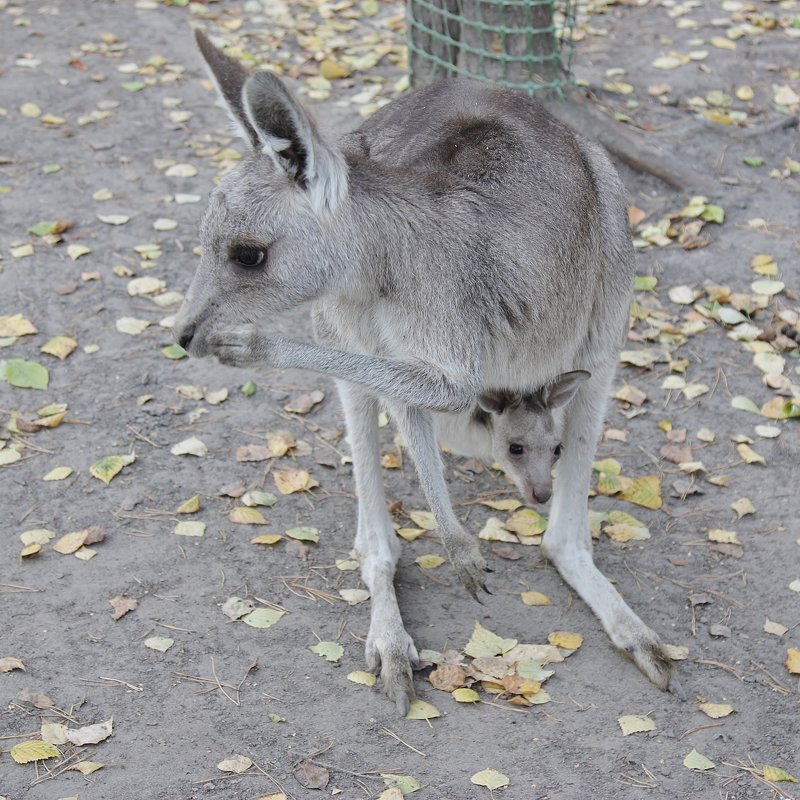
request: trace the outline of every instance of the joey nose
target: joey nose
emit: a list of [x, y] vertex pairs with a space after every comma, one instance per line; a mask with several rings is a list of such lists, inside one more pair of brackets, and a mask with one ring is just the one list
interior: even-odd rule
[[551, 488], [547, 487], [548, 488], [541, 488], [537, 490], [533, 489], [531, 491], [531, 498], [534, 503], [542, 504], [546, 502], [550, 499], [552, 492]]

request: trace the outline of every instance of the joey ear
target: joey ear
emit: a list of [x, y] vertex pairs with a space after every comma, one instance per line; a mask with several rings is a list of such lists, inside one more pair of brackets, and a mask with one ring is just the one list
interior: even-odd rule
[[325, 208], [333, 209], [343, 198], [347, 189], [347, 168], [341, 152], [322, 138], [304, 109], [278, 77], [271, 73], [262, 71], [254, 74], [247, 80], [242, 90], [242, 98], [246, 117], [264, 152], [301, 188], [305, 190], [314, 208], [319, 211]]
[[241, 133], [255, 149], [259, 144], [259, 140], [253, 127], [247, 118], [242, 97], [242, 90], [251, 73], [238, 62], [213, 45], [205, 33], [199, 29], [195, 29], [194, 33], [196, 42], [207, 65], [211, 76], [218, 90], [228, 107], [232, 120]]
[[505, 390], [489, 390], [478, 395], [477, 402], [480, 408], [489, 413], [501, 415], [506, 409], [519, 405], [520, 398], [509, 391]]
[[591, 377], [591, 373], [583, 370], [576, 370], [559, 375], [555, 380], [553, 384], [548, 387], [547, 394], [547, 408], [552, 409], [566, 405], [574, 396], [580, 387], [580, 384]]

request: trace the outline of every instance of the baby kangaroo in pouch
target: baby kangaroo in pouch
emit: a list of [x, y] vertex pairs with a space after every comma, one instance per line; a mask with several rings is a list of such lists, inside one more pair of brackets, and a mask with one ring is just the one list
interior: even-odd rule
[[[176, 340], [194, 357], [215, 356], [227, 364], [309, 369], [335, 378], [344, 409], [358, 499], [355, 545], [372, 604], [365, 654], [370, 667], [380, 671], [385, 692], [403, 714], [414, 697], [412, 669], [418, 662], [416, 645], [404, 626], [393, 583], [401, 546], [388, 513], [381, 475], [377, 420], [380, 403], [387, 407], [410, 452], [452, 569], [473, 598], [484, 589], [485, 565], [476, 536], [465, 531], [451, 504], [438, 440], [482, 459], [494, 454], [529, 502], [552, 500], [542, 551], [597, 616], [613, 642], [659, 687], [677, 689], [673, 666], [656, 634], [640, 619], [594, 564], [588, 524], [588, 495], [593, 459], [628, 318], [634, 272], [624, 189], [604, 150], [553, 119], [536, 101], [510, 90], [453, 78], [407, 93], [378, 111], [357, 130], [334, 140], [324, 135], [281, 80], [269, 72], [251, 73], [197, 32], [197, 43], [248, 152], [211, 193], [201, 228], [202, 257], [175, 323]], [[275, 314], [311, 301], [315, 343], [270, 334], [265, 327]], [[560, 454], [554, 487], [549, 472]]]

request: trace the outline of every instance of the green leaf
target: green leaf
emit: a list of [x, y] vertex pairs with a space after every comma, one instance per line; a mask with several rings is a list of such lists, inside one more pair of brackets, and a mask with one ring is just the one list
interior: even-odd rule
[[714, 204], [707, 204], [700, 216], [704, 221], [713, 222], [720, 224], [724, 222], [725, 213], [723, 208]]
[[410, 794], [417, 791], [422, 788], [421, 784], [414, 777], [407, 775], [384, 773], [380, 773], [387, 787], [396, 787], [404, 795]]
[[257, 386], [251, 379], [241, 386], [240, 390], [245, 397], [250, 397], [255, 393]]
[[342, 645], [336, 642], [326, 641], [321, 641], [317, 644], [309, 647], [311, 651], [323, 657], [328, 661], [334, 663], [338, 662], [344, 653]]
[[18, 388], [29, 388], [42, 390], [46, 389], [49, 383], [49, 373], [47, 369], [38, 363], [16, 358], [0, 362], [0, 379], [4, 379], [10, 384]]
[[417, 699], [411, 702], [406, 719], [417, 720], [426, 720], [442, 716], [437, 708], [431, 704], [421, 700]]
[[260, 628], [268, 628], [278, 622], [285, 612], [269, 608], [260, 607], [242, 617], [242, 621], [251, 627]]
[[133, 453], [129, 455], [113, 455], [102, 458], [93, 464], [90, 468], [90, 474], [100, 480], [106, 485], [126, 466], [134, 462], [136, 457]]
[[145, 88], [146, 84], [140, 81], [130, 81], [128, 82], [124, 82], [120, 85], [128, 91], [133, 92], [137, 92]]
[[656, 728], [655, 722], [649, 717], [645, 715], [624, 715], [617, 719], [624, 736], [642, 732], [654, 731]]
[[176, 344], [173, 344], [160, 349], [163, 355], [172, 360], [179, 360], [187, 357], [188, 353], [183, 348]]
[[760, 410], [752, 400], [745, 396], [737, 395], [732, 398], [731, 402], [731, 406], [736, 409], [750, 412], [755, 414], [760, 415]]
[[652, 291], [657, 287], [658, 279], [654, 276], [635, 276], [634, 287], [635, 291]]
[[685, 758], [683, 762], [684, 766], [690, 769], [698, 771], [704, 771], [712, 769], [717, 765], [705, 756], [699, 753], [696, 749], [693, 749]]
[[492, 790], [501, 788], [509, 785], [509, 780], [508, 776], [493, 769], [486, 769], [472, 775], [470, 779], [473, 784], [486, 787]]
[[291, 538], [302, 541], [310, 541], [315, 543], [319, 543], [319, 532], [317, 528], [303, 526], [289, 529], [285, 531], [286, 535]]
[[779, 781], [798, 783], [798, 779], [793, 776], [783, 769], [769, 765], [764, 765], [763, 770], [763, 777], [765, 780], [774, 782]]
[[765, 163], [763, 158], [759, 156], [746, 156], [742, 159], [745, 164], [751, 167], [760, 167]]

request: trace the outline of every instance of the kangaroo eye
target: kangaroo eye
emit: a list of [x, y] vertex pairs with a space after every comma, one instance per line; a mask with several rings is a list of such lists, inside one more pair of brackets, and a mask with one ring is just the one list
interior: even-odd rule
[[557, 458], [561, 455], [562, 451], [562, 446], [563, 445], [559, 444], [555, 447], [554, 452], [554, 456]]
[[524, 450], [523, 445], [516, 443], [512, 443], [509, 447], [509, 451], [511, 455], [519, 456], [523, 454]]
[[265, 251], [254, 247], [236, 247], [232, 254], [232, 259], [240, 266], [248, 268], [254, 268], [261, 265], [264, 262], [266, 255]]

